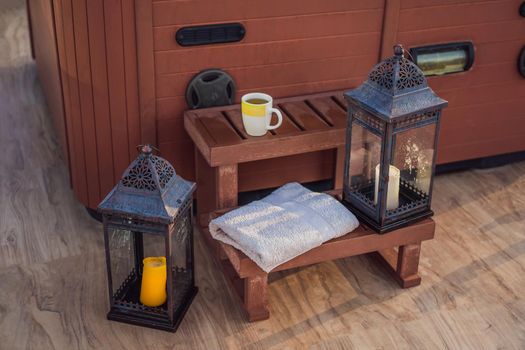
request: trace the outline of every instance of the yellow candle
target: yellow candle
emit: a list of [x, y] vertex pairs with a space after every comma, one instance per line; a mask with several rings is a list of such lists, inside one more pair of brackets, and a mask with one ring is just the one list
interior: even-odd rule
[[148, 257], [143, 260], [143, 271], [140, 296], [140, 302], [146, 306], [155, 307], [159, 306], [165, 303], [166, 299], [166, 282], [167, 278], [166, 259], [165, 257]]
[[[400, 170], [396, 167], [390, 164], [389, 171], [389, 176], [387, 198], [387, 205], [386, 203], [387, 210], [392, 210], [398, 208], [399, 204], [399, 197], [400, 175]], [[374, 204], [378, 205], [377, 204], [379, 185], [380, 169], [380, 165], [378, 164], [375, 169], [375, 183]]]

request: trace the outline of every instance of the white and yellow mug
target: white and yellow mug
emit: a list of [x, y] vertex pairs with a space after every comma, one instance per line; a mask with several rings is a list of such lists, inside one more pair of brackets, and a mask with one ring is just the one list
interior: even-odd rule
[[[282, 123], [282, 115], [280, 111], [273, 107], [273, 100], [271, 96], [263, 93], [251, 93], [243, 95], [241, 102], [243, 124], [247, 133], [252, 136], [264, 136], [268, 130], [272, 130], [278, 128]], [[278, 120], [275, 125], [270, 125], [273, 112], [277, 115]]]

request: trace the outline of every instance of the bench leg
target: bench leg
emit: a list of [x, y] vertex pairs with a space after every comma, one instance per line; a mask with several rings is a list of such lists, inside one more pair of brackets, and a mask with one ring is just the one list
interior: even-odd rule
[[[233, 165], [220, 166], [215, 169], [216, 198], [216, 209], [220, 209], [236, 207], [238, 204], [238, 168], [237, 163]], [[217, 244], [217, 252], [216, 252], [221, 260], [227, 259], [222, 250]]]
[[421, 283], [421, 279], [418, 273], [419, 260], [420, 256], [421, 242], [417, 243], [400, 246], [396, 258], [394, 249], [377, 252], [372, 253], [373, 257], [390, 272], [398, 284], [403, 288], [410, 288], [418, 285]]
[[268, 319], [269, 315], [267, 291], [268, 285], [268, 274], [258, 275], [259, 276], [248, 277], [244, 279], [244, 308], [248, 316], [248, 320], [251, 322]]
[[236, 207], [238, 202], [238, 168], [237, 164], [214, 167], [210, 167], [204, 158], [196, 148], [195, 150], [195, 163], [196, 179], [198, 184], [196, 196], [197, 202], [197, 217], [201, 226], [207, 226], [209, 218], [209, 213], [219, 209]]
[[344, 172], [345, 152], [345, 147], [343, 146], [335, 149], [335, 155], [334, 174], [333, 179], [334, 185], [333, 183], [334, 190], [341, 190], [343, 187]]
[[237, 164], [218, 166], [216, 169], [216, 205], [217, 209], [220, 209], [236, 207], [238, 204], [238, 168]]
[[416, 244], [411, 244], [399, 247], [398, 256], [397, 267], [396, 271], [399, 277], [399, 281], [402, 288], [408, 288], [419, 285], [421, 283], [421, 279], [418, 273], [419, 260], [420, 258], [421, 243]]
[[215, 168], [210, 167], [207, 162], [201, 154], [199, 150], [195, 147], [194, 153], [195, 157], [195, 173], [196, 181], [198, 185], [196, 190], [197, 212], [197, 220], [200, 226], [207, 226], [209, 219], [209, 213], [217, 209], [216, 206], [216, 197]]
[[252, 322], [268, 319], [270, 315], [269, 312], [267, 292], [268, 288], [268, 274], [261, 271], [258, 275], [241, 278], [239, 277], [231, 263], [228, 259], [222, 260], [220, 261], [216, 255], [214, 260], [222, 271], [233, 292], [239, 299], [249, 321]]

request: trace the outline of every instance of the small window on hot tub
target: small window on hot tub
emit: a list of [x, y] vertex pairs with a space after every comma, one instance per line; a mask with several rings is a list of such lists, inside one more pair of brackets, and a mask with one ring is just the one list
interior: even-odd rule
[[474, 50], [471, 42], [461, 42], [457, 43], [451, 43], [411, 48], [410, 53], [415, 63], [416, 63], [426, 76], [443, 75], [461, 72], [469, 70], [473, 63], [474, 59]]

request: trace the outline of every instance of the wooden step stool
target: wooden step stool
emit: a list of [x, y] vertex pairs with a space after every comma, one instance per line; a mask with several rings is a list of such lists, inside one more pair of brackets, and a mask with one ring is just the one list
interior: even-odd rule
[[[418, 274], [418, 269], [421, 245], [422, 241], [434, 238], [435, 225], [433, 219], [426, 219], [409, 226], [380, 235], [363, 225], [346, 235], [329, 241], [273, 269], [270, 273], [281, 271], [327, 261], [368, 253], [391, 274], [399, 285], [403, 288], [408, 288], [416, 286], [422, 282]], [[207, 226], [203, 226], [200, 230], [213, 256], [215, 263], [219, 266], [241, 303], [249, 321], [257, 321], [269, 318], [269, 313], [267, 292], [268, 286], [268, 274], [261, 269], [248, 257], [244, 253], [229, 245], [213, 239], [210, 234]], [[210, 219], [223, 214], [229, 210], [221, 210], [210, 215]]]
[[[281, 127], [262, 137], [251, 137], [246, 134], [242, 125], [240, 106], [236, 105], [187, 111], [184, 120], [186, 130], [196, 145], [197, 215], [203, 236], [215, 260], [239, 297], [250, 322], [269, 318], [267, 291], [268, 275], [243, 253], [232, 247], [211, 238], [207, 226], [211, 219], [238, 205], [238, 163], [249, 162], [323, 150], [334, 149], [336, 160], [333, 175], [334, 189], [342, 189], [346, 120], [345, 105], [340, 91], [276, 100], [273, 104], [283, 112], [283, 123]], [[421, 242], [434, 237], [434, 223], [430, 218], [418, 223], [380, 236], [363, 225], [351, 233], [325, 243], [275, 268], [273, 272], [366, 253], [370, 253], [389, 270], [403, 288], [419, 285], [418, 267]]]

